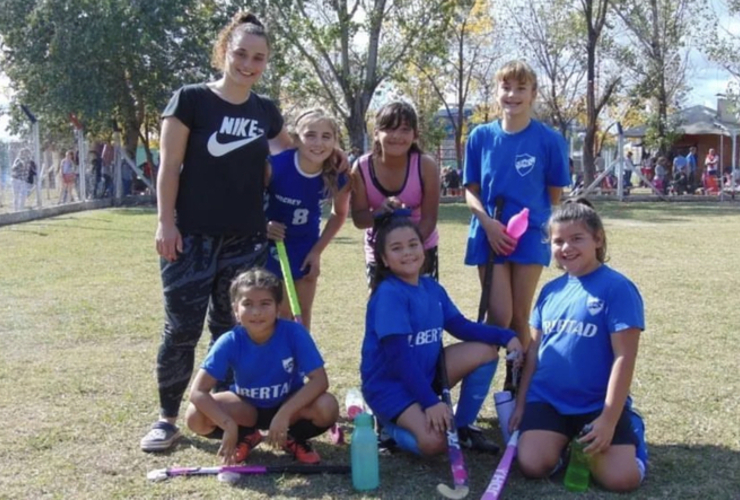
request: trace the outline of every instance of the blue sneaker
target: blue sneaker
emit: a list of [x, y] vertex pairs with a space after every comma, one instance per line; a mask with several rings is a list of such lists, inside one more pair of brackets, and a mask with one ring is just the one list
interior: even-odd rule
[[637, 439], [636, 448], [636, 457], [638, 461], [642, 462], [641, 475], [643, 476], [647, 473], [648, 457], [648, 451], [645, 436], [645, 427], [643, 418], [634, 408], [630, 408], [627, 410], [629, 413], [629, 417], [632, 429]]

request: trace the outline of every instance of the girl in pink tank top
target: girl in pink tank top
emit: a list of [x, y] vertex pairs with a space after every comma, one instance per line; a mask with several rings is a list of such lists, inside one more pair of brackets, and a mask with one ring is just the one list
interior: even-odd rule
[[411, 218], [418, 226], [424, 239], [424, 246], [426, 253], [424, 273], [438, 279], [438, 267], [437, 248], [439, 235], [436, 228], [440, 193], [440, 179], [438, 167], [431, 157], [424, 154], [416, 143], [418, 136], [418, 120], [414, 108], [407, 102], [398, 101], [384, 105], [375, 116], [373, 151], [361, 157], [356, 161], [352, 171], [351, 212], [354, 226], [365, 230], [365, 258], [368, 283], [372, 282], [375, 266], [373, 250], [373, 223], [375, 215], [403, 207], [411, 210]]

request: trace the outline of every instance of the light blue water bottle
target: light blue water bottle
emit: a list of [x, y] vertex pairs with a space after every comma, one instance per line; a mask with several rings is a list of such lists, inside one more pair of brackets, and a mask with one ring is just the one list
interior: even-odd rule
[[368, 413], [361, 413], [354, 418], [354, 430], [352, 434], [351, 445], [351, 463], [353, 487], [359, 491], [366, 491], [376, 489], [379, 485], [379, 471], [377, 438], [373, 429], [373, 418]]

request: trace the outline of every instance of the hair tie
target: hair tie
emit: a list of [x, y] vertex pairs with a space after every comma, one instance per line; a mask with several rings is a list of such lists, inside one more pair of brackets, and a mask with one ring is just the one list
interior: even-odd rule
[[385, 211], [378, 214], [374, 216], [374, 230], [378, 231], [377, 230], [391, 223], [394, 219], [403, 218], [410, 218], [412, 211], [407, 208], [399, 208], [392, 211]]

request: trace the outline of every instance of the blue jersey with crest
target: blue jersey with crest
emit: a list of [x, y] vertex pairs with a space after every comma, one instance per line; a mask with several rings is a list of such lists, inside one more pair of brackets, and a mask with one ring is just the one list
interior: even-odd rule
[[609, 378], [614, 360], [614, 353], [611, 343], [611, 334], [630, 328], [645, 329], [643, 300], [636, 286], [623, 275], [605, 265], [584, 276], [574, 277], [566, 274], [546, 284], [541, 291], [530, 318], [531, 327], [543, 332], [538, 353], [538, 364], [527, 393], [527, 401], [544, 402], [551, 404], [560, 414], [577, 414], [600, 411], [604, 406]]
[[[560, 133], [535, 120], [531, 120], [530, 124], [521, 131], [514, 133], [505, 132], [498, 121], [477, 126], [470, 134], [466, 145], [464, 184], [478, 184], [480, 188], [480, 198], [489, 215], [493, 215], [496, 197], [501, 196], [504, 200], [502, 218], [503, 225], [524, 207], [529, 208], [529, 228], [521, 238], [514, 252], [505, 258], [517, 263], [549, 265], [550, 255], [546, 227], [551, 211], [551, 203], [547, 186], [562, 187], [570, 184], [569, 165], [565, 140]], [[471, 220], [465, 262], [469, 265], [484, 265], [487, 261], [490, 249], [485, 233], [477, 218], [473, 216]]]
[[304, 385], [302, 373], [307, 374], [325, 365], [315, 344], [307, 330], [301, 325], [292, 321], [277, 319], [273, 335], [264, 343], [258, 345], [249, 336], [244, 327], [239, 326], [221, 336], [211, 348], [201, 367], [210, 375], [218, 380], [225, 380], [228, 368], [233, 369], [235, 385], [232, 390], [255, 407], [268, 408], [279, 406], [291, 395]]
[[406, 335], [414, 358], [425, 377], [425, 381], [431, 386], [435, 377], [437, 361], [442, 347], [443, 327], [446, 321], [461, 314], [442, 287], [431, 278], [421, 277], [416, 287], [391, 275], [381, 283], [373, 293], [369, 302], [366, 317], [366, 329], [362, 349], [361, 374], [363, 395], [373, 411], [386, 421], [396, 416], [416, 400], [405, 388], [401, 380], [390, 373], [381, 344], [382, 339], [391, 335]]

